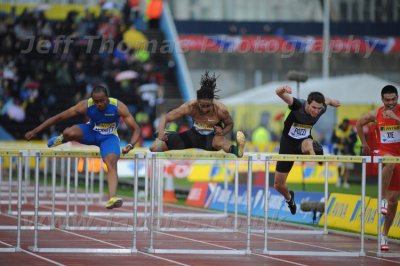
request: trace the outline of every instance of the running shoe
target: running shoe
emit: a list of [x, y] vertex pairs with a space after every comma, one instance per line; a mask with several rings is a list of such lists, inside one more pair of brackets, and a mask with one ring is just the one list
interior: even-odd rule
[[387, 236], [386, 236], [382, 234], [381, 237], [381, 251], [389, 251], [388, 239]]
[[53, 137], [48, 140], [47, 146], [50, 148], [51, 148], [55, 147], [64, 143], [64, 139], [62, 133], [61, 135]]
[[297, 210], [297, 208], [294, 197], [294, 193], [293, 191], [289, 191], [289, 192], [291, 196], [290, 202], [289, 200], [287, 203], [289, 208], [292, 215], [295, 215]]
[[117, 197], [113, 196], [115, 197], [111, 197], [105, 205], [106, 208], [109, 209], [118, 208], [122, 206], [123, 205], [123, 201], [122, 198]]
[[384, 198], [381, 202], [381, 213], [382, 215], [386, 215], [387, 213], [387, 200], [385, 199]]
[[243, 132], [242, 131], [238, 131], [236, 134], [236, 138], [238, 149], [237, 155], [239, 158], [243, 157], [244, 151], [245, 150], [246, 138]]

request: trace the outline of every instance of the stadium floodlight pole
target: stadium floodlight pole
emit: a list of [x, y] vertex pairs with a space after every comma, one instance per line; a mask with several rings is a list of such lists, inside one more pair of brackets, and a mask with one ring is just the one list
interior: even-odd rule
[[307, 81], [308, 79], [308, 75], [303, 72], [297, 71], [289, 71], [287, 75], [287, 78], [292, 81], [296, 81], [296, 85], [297, 92], [296, 97], [298, 98], [300, 97], [299, 92], [300, 94], [300, 83], [303, 82], [303, 83]]
[[324, 79], [330, 78], [329, 77], [329, 64], [330, 44], [330, 1], [328, 0], [324, 0], [323, 5], [324, 9], [323, 18], [323, 47], [322, 68], [322, 75]]

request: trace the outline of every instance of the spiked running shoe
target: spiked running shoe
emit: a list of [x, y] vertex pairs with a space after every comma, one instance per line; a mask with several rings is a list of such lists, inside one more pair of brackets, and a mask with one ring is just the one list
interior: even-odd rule
[[381, 202], [381, 214], [385, 216], [387, 213], [387, 200], [385, 199], [384, 198]]
[[289, 200], [287, 203], [289, 208], [292, 215], [295, 215], [297, 210], [297, 208], [294, 198], [294, 193], [293, 191], [289, 191], [289, 192], [291, 196], [290, 202]]
[[236, 134], [236, 139], [238, 148], [238, 152], [237, 156], [240, 158], [243, 157], [244, 152], [245, 148], [246, 140], [244, 133], [242, 131], [238, 131]]
[[64, 140], [63, 135], [58, 135], [60, 136], [53, 137], [48, 140], [47, 146], [50, 148], [51, 148], [55, 147], [64, 143]]
[[380, 245], [381, 251], [389, 251], [388, 239], [387, 236], [383, 235], [381, 235], [381, 247]]
[[117, 197], [113, 196], [115, 197], [111, 197], [105, 205], [106, 208], [109, 209], [118, 208], [122, 206], [123, 205], [123, 201], [122, 198]]

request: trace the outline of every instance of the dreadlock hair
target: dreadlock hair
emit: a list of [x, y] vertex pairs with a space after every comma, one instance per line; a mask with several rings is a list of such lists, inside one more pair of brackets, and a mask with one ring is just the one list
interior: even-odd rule
[[106, 86], [101, 84], [99, 84], [94, 86], [92, 91], [91, 94], [92, 97], [94, 93], [97, 93], [104, 92], [104, 93], [108, 98], [109, 96], [109, 92]]
[[219, 88], [218, 90], [216, 86], [216, 81], [218, 77], [215, 77], [215, 73], [211, 76], [207, 70], [204, 75], [202, 75], [200, 83], [200, 88], [197, 92], [197, 99], [207, 99], [211, 100], [215, 99], [219, 99], [219, 96], [215, 94], [215, 93], [219, 92]]

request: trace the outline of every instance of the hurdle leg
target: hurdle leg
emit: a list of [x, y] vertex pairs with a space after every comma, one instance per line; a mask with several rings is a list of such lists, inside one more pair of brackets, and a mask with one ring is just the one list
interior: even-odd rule
[[44, 160], [44, 165], [43, 180], [44, 180], [43, 191], [44, 195], [47, 195], [47, 168], [48, 158], [46, 157], [42, 159]]
[[27, 202], [28, 188], [28, 187], [30, 183], [30, 155], [29, 152], [25, 158], [25, 174], [24, 191], [25, 191], [24, 196], [24, 201]]
[[268, 252], [268, 219], [269, 191], [269, 163], [271, 162], [267, 159], [265, 162], [265, 184], [264, 203], [264, 248], [263, 252]]
[[98, 197], [99, 204], [101, 204], [103, 200], [104, 186], [104, 170], [103, 168], [104, 164], [102, 159], [100, 159], [100, 163], [99, 180], [99, 199]]
[[133, 192], [134, 194], [133, 213], [133, 227], [132, 248], [132, 252], [137, 252], [137, 246], [136, 248], [137, 238], [137, 217], [138, 189], [138, 154], [135, 154], [135, 160], [134, 158], [135, 163], [134, 170], [134, 188]]
[[163, 190], [162, 192], [163, 184], [163, 175], [161, 171], [162, 171], [163, 164], [163, 160], [161, 159], [156, 159], [156, 179], [158, 191], [157, 194], [157, 203], [158, 201], [157, 210], [157, 230], [159, 230], [161, 221], [160, 220], [163, 213], [163, 194], [162, 196]]
[[69, 156], [67, 159], [67, 178], [66, 182], [67, 188], [67, 194], [66, 211], [66, 227], [69, 227], [69, 223], [70, 209], [70, 187], [71, 169], [71, 159]]
[[9, 198], [8, 209], [8, 213], [11, 214], [12, 212], [12, 158], [14, 157], [10, 156], [9, 159]]
[[61, 159], [61, 180], [60, 178], [61, 182], [61, 190], [64, 191], [65, 174], [65, 159], [63, 156]]
[[21, 223], [22, 203], [22, 160], [22, 156], [21, 154], [18, 158], [18, 201], [17, 206], [18, 210], [17, 219], [17, 242], [16, 249], [19, 250], [20, 250], [21, 246]]
[[89, 204], [88, 199], [89, 187], [88, 189], [89, 183], [89, 158], [86, 158], [85, 161], [85, 205], [84, 214], [87, 215], [88, 215], [88, 202]]
[[144, 214], [144, 228], [147, 228], [147, 224], [148, 208], [148, 200], [149, 178], [149, 170], [148, 172], [149, 162], [147, 156], [146, 156], [144, 160], [145, 160], [145, 196]]
[[91, 164], [90, 181], [90, 203], [93, 204], [94, 187], [94, 170], [95, 158], [92, 158], [91, 160]]
[[144, 250], [151, 253], [155, 253], [154, 246], [154, 212], [155, 198], [154, 200], [155, 194], [155, 181], [156, 173], [155, 175], [156, 170], [156, 166], [155, 165], [156, 159], [154, 155], [152, 155], [151, 160], [151, 164], [150, 185], [151, 189], [150, 194], [150, 221], [149, 219], [150, 225], [150, 232], [149, 247]]
[[[325, 162], [325, 175], [324, 190], [325, 208], [326, 211], [328, 207], [328, 205], [327, 207], [328, 201], [328, 169], [329, 165], [328, 162]], [[324, 231], [323, 229], [324, 234], [328, 234], [327, 221], [327, 216], [329, 215], [324, 215]]]
[[382, 253], [380, 249], [381, 243], [381, 239], [380, 237], [382, 232], [381, 231], [381, 212], [382, 188], [382, 170], [383, 166], [382, 163], [382, 159], [379, 159], [378, 166], [378, 212], [378, 220], [377, 225], [378, 223], [377, 234], [377, 240], [378, 238], [377, 244], [378, 242], [377, 249], [377, 256], [382, 256]]
[[246, 254], [251, 254], [250, 244], [251, 240], [251, 209], [252, 203], [251, 205], [252, 185], [252, 163], [253, 157], [249, 155], [248, 160], [248, 171], [247, 190], [247, 228], [246, 247]]
[[362, 203], [361, 210], [361, 237], [360, 242], [361, 240], [360, 247], [360, 256], [365, 256], [366, 254], [364, 249], [364, 245], [365, 225], [365, 208], [366, 208], [365, 204], [366, 184], [366, 162], [365, 158], [363, 158], [362, 167], [362, 174], [361, 179], [362, 177], [361, 183], [362, 181], [361, 188], [361, 205]]
[[39, 201], [39, 171], [40, 157], [38, 151], [35, 155], [35, 183], [34, 202], [34, 243], [32, 248], [31, 246], [31, 250], [36, 251], [38, 251], [38, 221]]
[[74, 172], [74, 212], [75, 214], [79, 211], [77, 209], [78, 199], [78, 157], [76, 157], [74, 167], [75, 165]]
[[239, 162], [236, 158], [235, 163], [235, 169], [234, 192], [234, 230], [238, 230], [238, 196], [239, 178], [239, 168], [238, 166]]
[[52, 214], [51, 219], [51, 229], [55, 229], [55, 200], [56, 182], [56, 167], [57, 161], [56, 157], [53, 157], [52, 160], [52, 203], [51, 210]]

